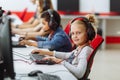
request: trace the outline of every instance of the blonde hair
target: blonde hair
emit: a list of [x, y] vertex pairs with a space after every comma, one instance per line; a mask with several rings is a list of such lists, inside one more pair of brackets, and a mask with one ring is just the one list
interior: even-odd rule
[[[41, 13], [45, 10], [43, 10], [44, 4], [44, 0], [39, 0], [39, 4], [40, 10], [39, 12]], [[50, 0], [46, 0], [46, 5], [47, 3], [50, 7], [50, 9], [53, 9], [52, 1]]]
[[95, 30], [96, 34], [97, 33], [98, 23], [98, 21], [95, 15], [93, 14], [88, 14], [85, 16], [89, 21], [89, 23], [90, 21], [92, 25]]

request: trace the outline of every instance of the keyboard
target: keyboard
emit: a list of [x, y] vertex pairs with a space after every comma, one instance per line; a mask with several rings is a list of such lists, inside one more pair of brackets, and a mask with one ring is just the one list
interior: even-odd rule
[[42, 60], [45, 56], [44, 55], [36, 54], [30, 54], [30, 59], [31, 59], [37, 64], [46, 64], [51, 65], [55, 64], [55, 62], [51, 60]]

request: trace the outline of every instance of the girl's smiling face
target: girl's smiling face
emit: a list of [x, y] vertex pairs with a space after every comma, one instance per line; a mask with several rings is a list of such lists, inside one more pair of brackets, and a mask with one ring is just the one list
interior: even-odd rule
[[79, 22], [79, 20], [74, 21], [71, 25], [71, 37], [75, 45], [76, 44], [78, 46], [84, 45], [87, 41], [87, 33], [86, 28], [83, 22]]

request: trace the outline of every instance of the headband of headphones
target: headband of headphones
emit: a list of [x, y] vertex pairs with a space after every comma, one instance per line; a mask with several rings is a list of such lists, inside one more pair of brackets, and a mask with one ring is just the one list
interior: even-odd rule
[[90, 23], [88, 19], [84, 17], [76, 17], [78, 18], [74, 18], [71, 22], [70, 24], [77, 20], [79, 20], [85, 22]]
[[47, 10], [50, 16], [50, 18], [53, 18], [53, 14], [51, 9], [49, 9]]
[[47, 11], [50, 17], [49, 26], [51, 29], [55, 31], [57, 28], [58, 26], [59, 28], [59, 26], [56, 21], [54, 16], [56, 15], [53, 15], [53, 10], [52, 9], [48, 9]]

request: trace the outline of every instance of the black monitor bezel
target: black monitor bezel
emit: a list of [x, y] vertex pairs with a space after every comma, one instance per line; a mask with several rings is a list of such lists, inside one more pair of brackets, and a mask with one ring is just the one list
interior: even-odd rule
[[1, 40], [0, 41], [2, 53], [3, 59], [3, 63], [4, 73], [4, 77], [10, 77], [11, 79], [15, 79], [14, 65], [13, 60], [12, 46], [11, 35], [11, 20], [7, 17], [6, 17], [2, 27], [1, 30], [0, 34], [1, 36]]

